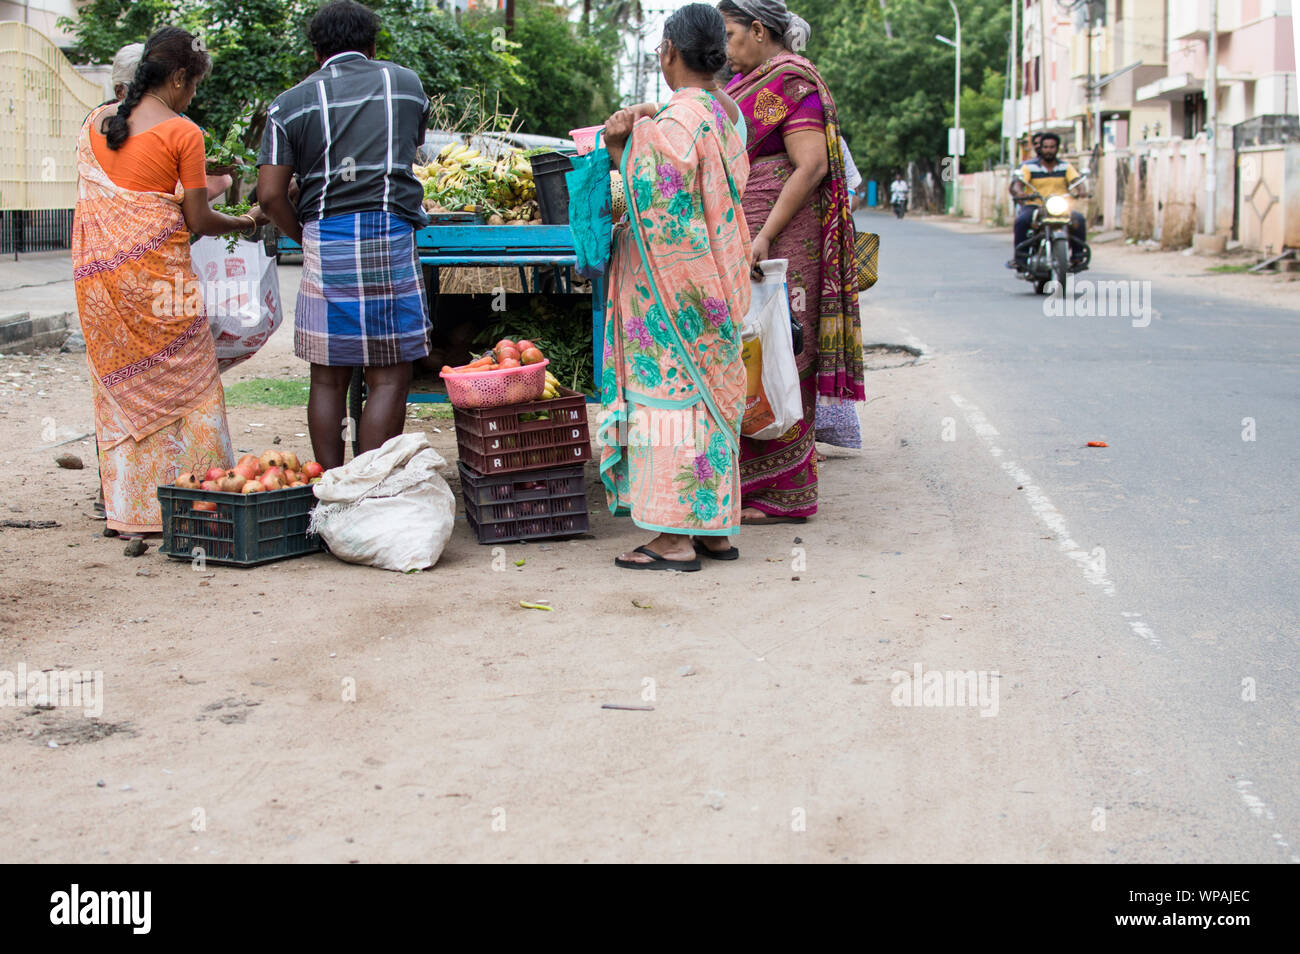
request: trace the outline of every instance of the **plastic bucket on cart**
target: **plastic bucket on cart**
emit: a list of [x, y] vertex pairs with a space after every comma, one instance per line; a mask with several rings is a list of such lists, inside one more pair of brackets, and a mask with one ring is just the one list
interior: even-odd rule
[[535, 155], [530, 158], [541, 217], [544, 224], [569, 224], [568, 212], [569, 198], [565, 174], [573, 169], [569, 156], [554, 151]]

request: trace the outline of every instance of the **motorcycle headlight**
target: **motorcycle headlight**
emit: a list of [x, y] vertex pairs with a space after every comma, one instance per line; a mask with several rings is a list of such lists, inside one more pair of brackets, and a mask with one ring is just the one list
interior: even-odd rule
[[1069, 210], [1069, 200], [1064, 196], [1056, 195], [1049, 197], [1046, 201], [1046, 210], [1050, 215], [1057, 216], [1067, 214]]

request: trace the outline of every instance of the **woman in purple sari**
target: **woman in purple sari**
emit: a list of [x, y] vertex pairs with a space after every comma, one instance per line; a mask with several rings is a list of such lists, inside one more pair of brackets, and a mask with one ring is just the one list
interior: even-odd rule
[[809, 25], [789, 12], [783, 0], [723, 0], [717, 5], [726, 22], [728, 59], [736, 75], [725, 89], [739, 106], [747, 125], [751, 176], [742, 203], [753, 242], [753, 260], [787, 259], [791, 313], [803, 326], [803, 351], [796, 357], [803, 402], [803, 420], [774, 440], [741, 439], [742, 522], [748, 524], [803, 522], [817, 510], [816, 411], [819, 395], [838, 401], [863, 401], [865, 394], [853, 247], [854, 235], [834, 102], [814, 64], [796, 53], [807, 41]]

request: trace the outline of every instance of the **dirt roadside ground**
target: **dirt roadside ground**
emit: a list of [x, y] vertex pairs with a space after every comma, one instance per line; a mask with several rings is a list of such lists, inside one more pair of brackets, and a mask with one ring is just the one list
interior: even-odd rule
[[[1041, 657], [1026, 638], [1047, 614], [1086, 622], [1096, 610], [1081, 584], [1046, 605], [1044, 579], [1072, 573], [974, 440], [941, 446], [932, 424], [949, 391], [945, 358], [871, 374], [862, 452], [832, 451], [822, 470], [821, 514], [808, 525], [744, 529], [737, 540], [743, 558], [689, 574], [619, 572], [610, 561], [646, 535], [609, 516], [589, 464], [590, 538], [504, 547], [504, 562], [473, 540], [462, 516], [437, 568], [409, 576], [343, 564], [323, 554], [247, 570], [193, 567], [156, 554], [130, 560], [90, 516], [96, 478], [90, 439], [52, 450], [46, 431], [75, 435], [93, 430], [84, 355], [0, 358], [0, 459], [11, 476], [3, 519], [59, 521], [53, 530], [0, 530], [0, 671], [56, 669], [103, 672], [103, 714], [93, 720], [72, 709], [0, 708], [0, 744], [6, 781], [0, 796], [11, 861], [1054, 861], [1114, 860], [1119, 838], [1090, 830], [1090, 812], [1127, 781], [1092, 722], [1123, 732], [1126, 705], [1077, 690], [1131, 659], [1084, 662]], [[993, 707], [922, 709], [891, 705], [891, 673], [926, 668], [995, 669]], [[302, 408], [231, 408], [235, 447], [308, 450]], [[1117, 803], [1109, 827], [1124, 836], [1125, 860], [1158, 859], [1177, 819], [1149, 816]], [[226, 380], [304, 374], [287, 329]], [[428, 431], [454, 478], [454, 435], [445, 423], [421, 420], [408, 428]], [[868, 306], [864, 338], [893, 324]], [[78, 452], [86, 470], [56, 469], [53, 457]], [[521, 610], [518, 602], [542, 599], [555, 611]], [[601, 709], [602, 703], [655, 707], [651, 712]]]

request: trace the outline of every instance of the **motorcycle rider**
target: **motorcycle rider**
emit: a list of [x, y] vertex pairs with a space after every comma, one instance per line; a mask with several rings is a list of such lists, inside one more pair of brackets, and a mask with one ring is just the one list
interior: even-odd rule
[[[1055, 132], [1041, 133], [1037, 156], [1021, 164], [1012, 178], [1009, 192], [1020, 203], [1013, 229], [1013, 249], [1015, 257], [1006, 264], [1010, 268], [1024, 267], [1027, 263], [1027, 252], [1019, 247], [1027, 239], [1035, 209], [1047, 198], [1054, 195], [1069, 195], [1081, 175], [1071, 163], [1057, 161], [1060, 138]], [[1078, 266], [1082, 260], [1082, 243], [1086, 241], [1086, 223], [1082, 213], [1072, 210], [1068, 230], [1071, 237], [1071, 266]], [[1037, 192], [1042, 198], [1024, 198], [1031, 190]], [[1086, 197], [1088, 193], [1084, 190], [1075, 194], [1079, 197]]]
[[895, 207], [896, 214], [898, 210], [897, 206], [901, 203], [905, 211], [907, 205], [910, 189], [907, 183], [901, 173], [897, 173], [890, 187], [891, 205]]

